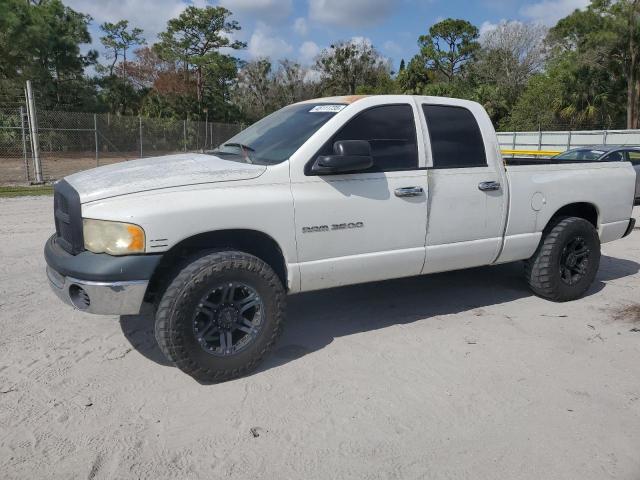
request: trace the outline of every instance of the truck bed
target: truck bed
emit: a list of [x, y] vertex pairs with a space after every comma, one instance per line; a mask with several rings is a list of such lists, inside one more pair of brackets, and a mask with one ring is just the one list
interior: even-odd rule
[[586, 164], [603, 163], [601, 162], [592, 161], [576, 160], [556, 160], [552, 158], [542, 158], [520, 157], [511, 158], [507, 157], [504, 157], [504, 161], [505, 165], [509, 166], [532, 165], [544, 165], [567, 164], [580, 164], [578, 163]]
[[[627, 227], [631, 213], [635, 183], [635, 173], [629, 162], [574, 162], [533, 159], [505, 159], [509, 190], [509, 209], [504, 248], [498, 263], [524, 258], [531, 255], [537, 246], [543, 230], [553, 215], [565, 205], [580, 203], [598, 206], [597, 217], [597, 224], [602, 244], [620, 238]], [[513, 164], [508, 160], [517, 160]]]

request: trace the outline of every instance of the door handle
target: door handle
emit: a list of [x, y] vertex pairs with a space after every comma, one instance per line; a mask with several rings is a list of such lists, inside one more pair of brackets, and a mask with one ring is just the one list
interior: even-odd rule
[[399, 188], [395, 190], [395, 197], [412, 197], [421, 196], [424, 192], [423, 187], [407, 187]]
[[484, 191], [495, 191], [500, 189], [501, 187], [500, 183], [496, 181], [486, 181], [478, 184], [478, 186], [479, 190]]

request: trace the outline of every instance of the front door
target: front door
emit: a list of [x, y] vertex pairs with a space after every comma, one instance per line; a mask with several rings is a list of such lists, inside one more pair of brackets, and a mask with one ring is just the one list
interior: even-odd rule
[[297, 247], [302, 291], [390, 278], [420, 274], [424, 262], [428, 190], [427, 171], [419, 168], [423, 148], [418, 148], [415, 117], [415, 105], [408, 102], [391, 105], [375, 106], [358, 112], [339, 129], [316, 156], [332, 154], [334, 142], [342, 140], [366, 140], [370, 143], [374, 166], [366, 171], [347, 174], [318, 176], [308, 173], [299, 181], [292, 181], [292, 192], [294, 199]]

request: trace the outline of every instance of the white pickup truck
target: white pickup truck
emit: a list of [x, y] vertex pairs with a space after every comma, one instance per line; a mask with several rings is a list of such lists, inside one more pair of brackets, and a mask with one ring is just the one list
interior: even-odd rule
[[176, 366], [202, 381], [219, 381], [243, 375], [259, 363], [275, 343], [284, 321], [286, 294], [373, 281], [525, 260], [524, 276], [534, 293], [553, 301], [576, 300], [589, 288], [599, 268], [600, 244], [619, 239], [632, 232], [635, 173], [629, 162], [586, 163], [565, 161], [505, 166], [491, 121], [480, 104], [462, 100], [415, 96], [328, 97], [291, 105], [268, 116], [210, 152], [179, 154], [106, 166], [69, 176], [56, 184], [54, 197], [56, 232], [44, 246], [49, 282], [59, 298], [81, 310], [99, 314], [138, 314], [144, 301], [155, 304], [155, 334], [161, 350]]

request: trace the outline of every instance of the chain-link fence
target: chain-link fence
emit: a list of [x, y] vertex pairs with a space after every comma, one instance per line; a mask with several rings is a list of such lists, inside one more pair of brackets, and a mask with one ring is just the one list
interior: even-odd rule
[[5, 107], [0, 109], [0, 183], [8, 183], [27, 182], [34, 177], [32, 167], [28, 125], [24, 107]]
[[36, 112], [37, 122], [34, 129], [30, 127], [26, 106], [0, 107], [0, 184], [28, 183], [37, 180], [34, 170], [33, 139], [30, 131], [36, 131], [42, 180], [51, 181], [79, 171], [102, 165], [144, 157], [156, 156], [179, 152], [200, 151], [214, 148], [240, 131], [242, 125], [183, 120], [163, 119], [74, 112], [40, 110]]
[[41, 163], [45, 180], [57, 179], [74, 172], [111, 163], [138, 158], [163, 155], [177, 152], [200, 151], [214, 148], [240, 131], [240, 125], [190, 121], [178, 121], [171, 119], [118, 116], [110, 114], [95, 114], [45, 111], [38, 114]]

